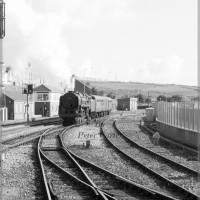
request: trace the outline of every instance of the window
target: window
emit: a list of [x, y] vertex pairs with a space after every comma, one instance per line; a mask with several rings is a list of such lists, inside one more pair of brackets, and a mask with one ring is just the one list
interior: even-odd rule
[[23, 108], [21, 103], [20, 106], [20, 111], [18, 112], [22, 113], [23, 112]]
[[40, 101], [48, 101], [49, 99], [49, 94], [47, 93], [42, 94], [44, 93], [38, 93], [37, 95], [37, 99], [35, 100]]
[[46, 101], [49, 99], [48, 96], [48, 94], [43, 94], [43, 100]]
[[15, 113], [18, 113], [18, 104], [16, 102], [15, 107]]

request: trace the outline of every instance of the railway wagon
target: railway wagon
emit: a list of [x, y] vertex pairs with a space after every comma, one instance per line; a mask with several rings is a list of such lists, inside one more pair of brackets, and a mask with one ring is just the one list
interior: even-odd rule
[[112, 99], [108, 97], [98, 96], [96, 95], [90, 96], [86, 94], [78, 92], [70, 91], [60, 97], [59, 108], [59, 117], [63, 119], [63, 125], [67, 125], [76, 123], [78, 120], [81, 121], [90, 116], [92, 118], [96, 117], [103, 116], [106, 114], [109, 114], [112, 109], [113, 105], [112, 104]]
[[92, 95], [91, 106], [91, 115], [92, 119], [94, 117], [98, 117], [106, 115], [109, 115], [111, 110], [112, 110], [112, 105], [113, 103], [111, 98], [102, 96]]

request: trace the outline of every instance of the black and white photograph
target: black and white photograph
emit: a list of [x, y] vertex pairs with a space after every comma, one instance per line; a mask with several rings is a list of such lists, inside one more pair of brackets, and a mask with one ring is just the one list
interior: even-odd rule
[[0, 200], [196, 200], [200, 199], [200, 81], [199, 54], [200, 50], [199, 33], [200, 4], [198, 0], [39, 0], [0, 0], [0, 188]]

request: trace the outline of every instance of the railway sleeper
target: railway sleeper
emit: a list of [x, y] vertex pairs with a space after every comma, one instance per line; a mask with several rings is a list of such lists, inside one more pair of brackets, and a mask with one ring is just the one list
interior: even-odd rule
[[62, 149], [59, 147], [42, 147], [41, 150], [44, 151], [57, 151]]

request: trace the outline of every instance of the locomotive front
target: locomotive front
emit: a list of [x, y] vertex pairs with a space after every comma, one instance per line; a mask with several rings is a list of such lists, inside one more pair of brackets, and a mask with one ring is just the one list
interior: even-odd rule
[[67, 92], [69, 93], [66, 93], [62, 96], [60, 97], [59, 110], [59, 117], [63, 119], [63, 124], [69, 124], [74, 123], [76, 117], [77, 117], [79, 105], [79, 97], [76, 93], [72, 92]]
[[63, 125], [68, 125], [73, 124], [77, 121], [75, 120], [81, 119], [83, 120], [88, 114], [89, 116], [90, 106], [90, 97], [87, 95], [82, 93], [71, 91], [67, 93], [60, 97], [59, 112], [59, 117], [63, 119]]

